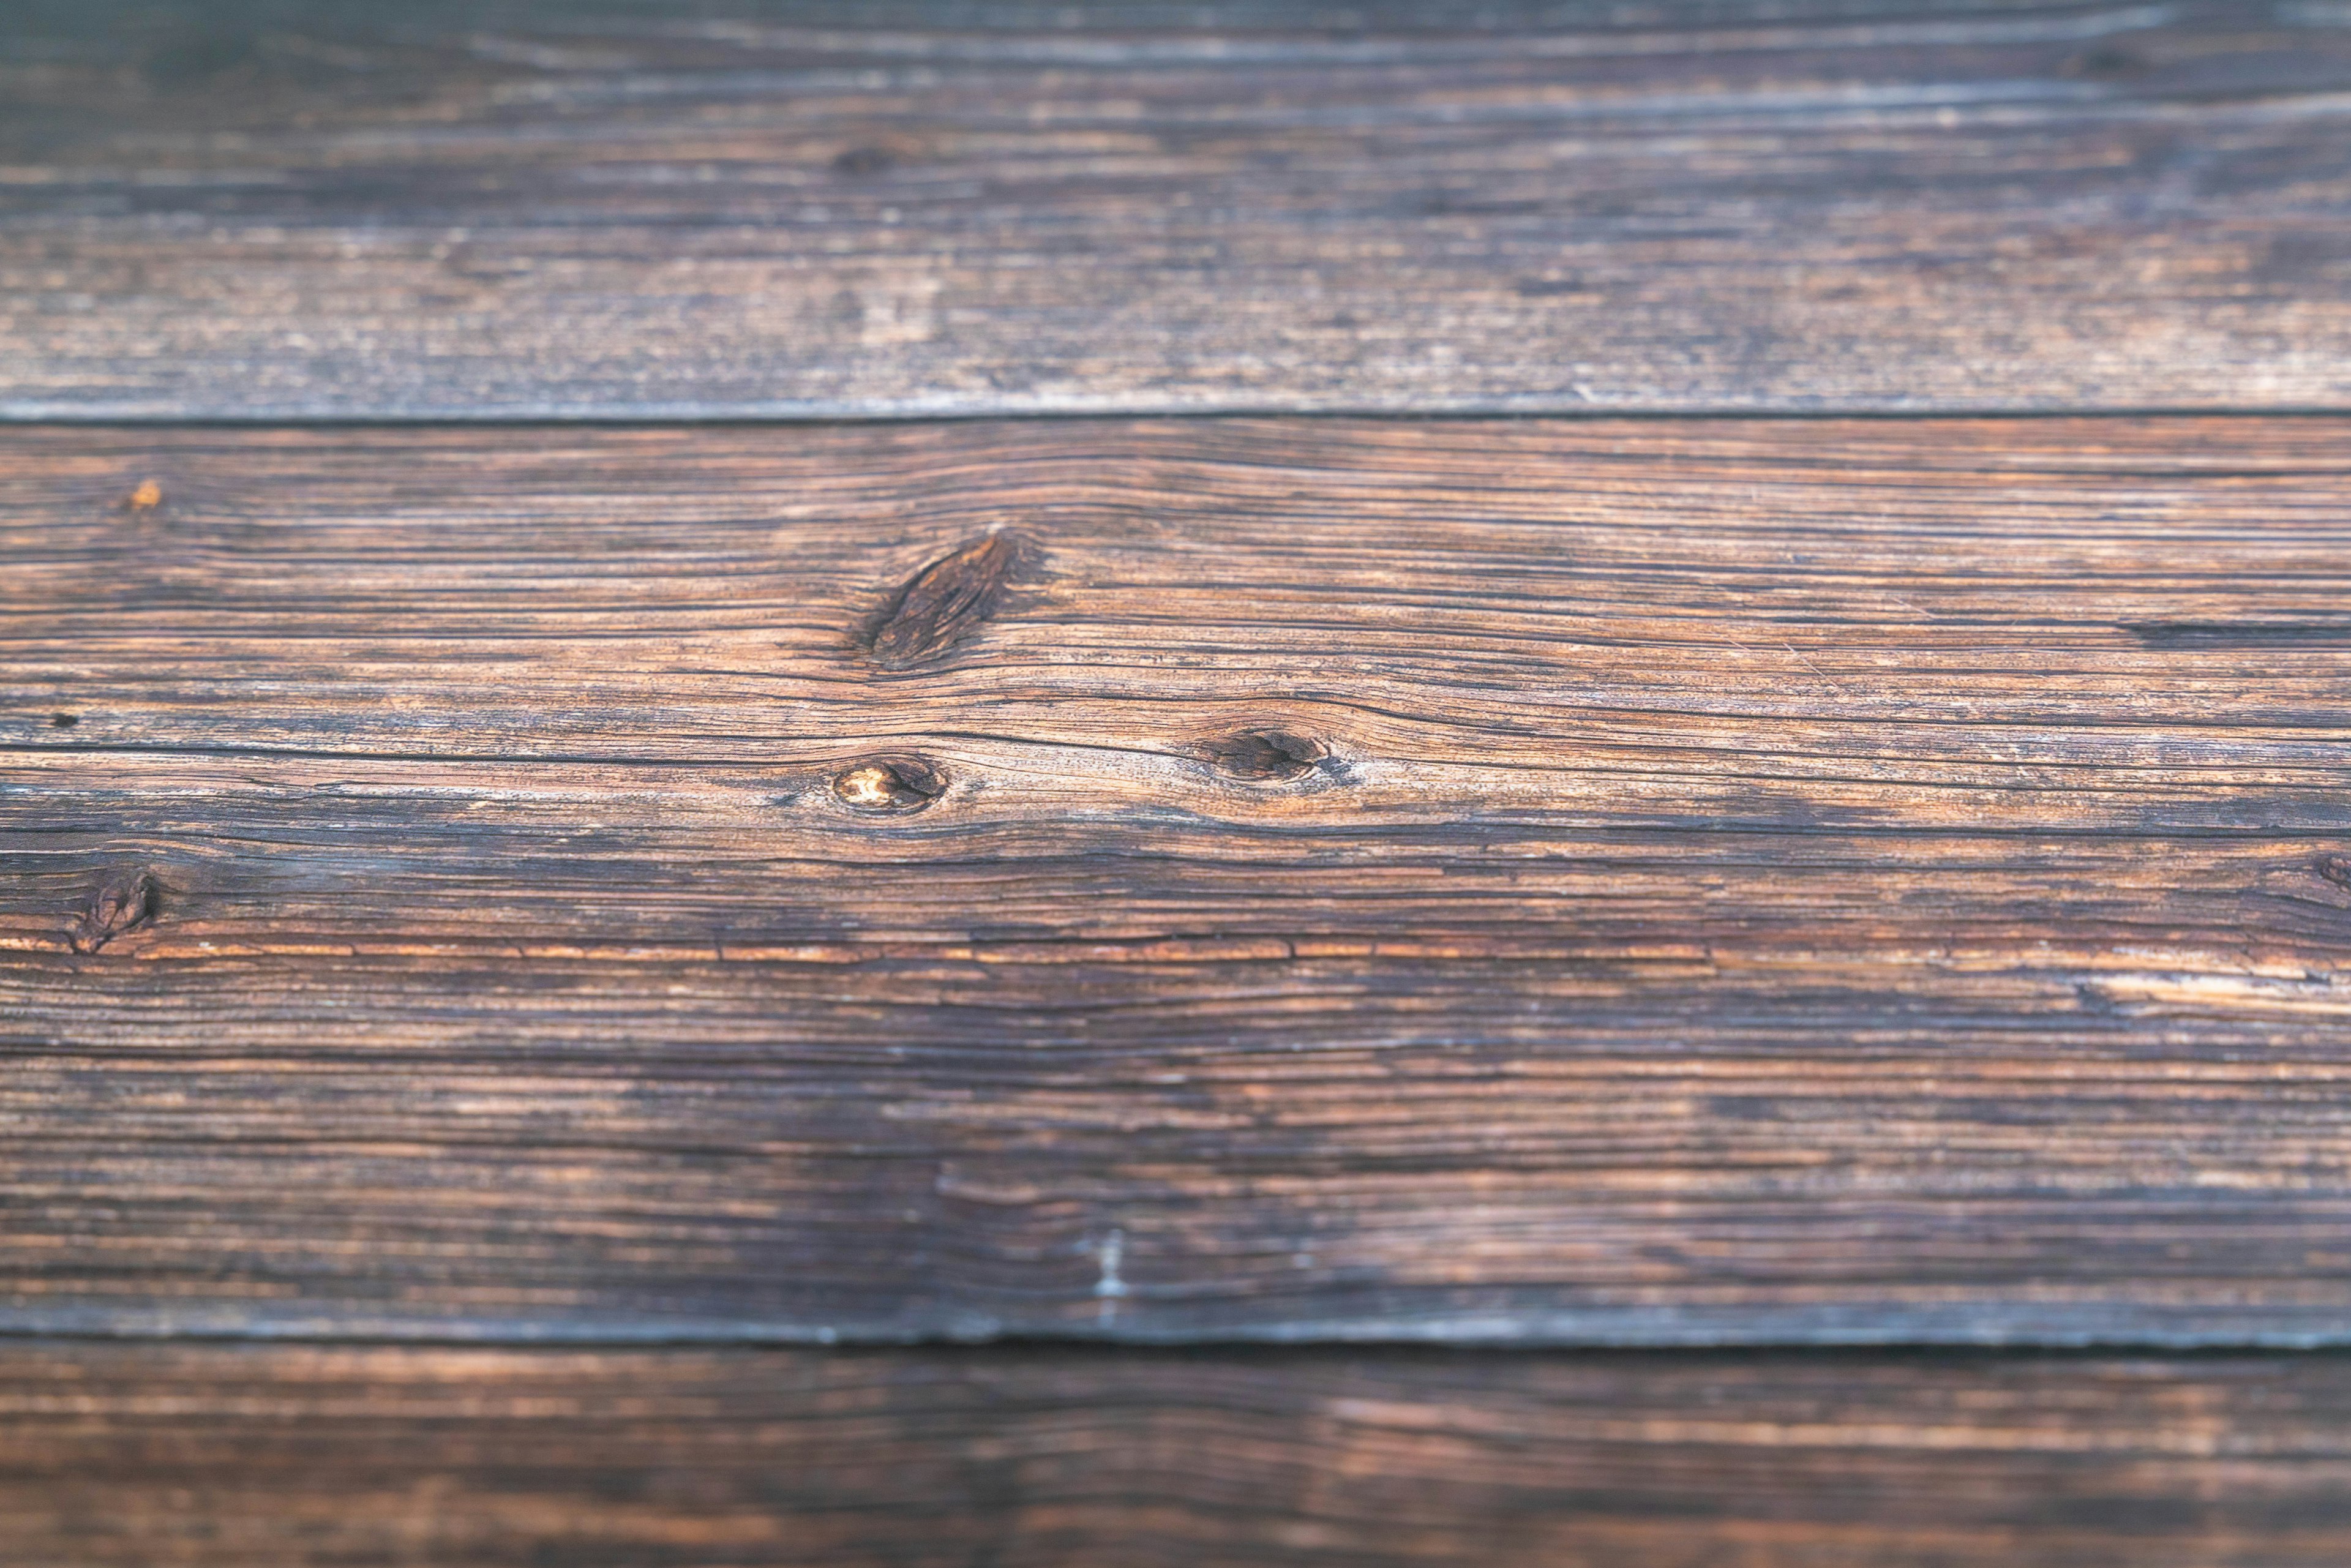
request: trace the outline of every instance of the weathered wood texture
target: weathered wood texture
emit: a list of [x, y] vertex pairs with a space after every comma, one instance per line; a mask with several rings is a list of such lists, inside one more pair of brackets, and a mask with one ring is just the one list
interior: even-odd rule
[[0, 1322], [21, 1329], [820, 1339], [1017, 1332], [1134, 1336], [2341, 1342], [2351, 1333], [2351, 425], [2319, 419], [1822, 423], [1063, 422], [756, 430], [15, 431], [0, 440], [0, 1041], [4, 1041]]
[[694, 5], [17, 2], [0, 54], [0, 414], [21, 416], [675, 416], [1022, 411], [1901, 410], [2351, 406], [2351, 28], [2341, 5], [1698, 4], [1598, 6], [1217, 5], [1130, 8]]
[[747, 1564], [1042, 1565], [1458, 1564], [1491, 1568], [2334, 1568], [2351, 1554], [2351, 1371], [2335, 1358], [2139, 1360], [1282, 1353], [521, 1351], [32, 1344], [0, 1349], [0, 1538], [12, 1568], [275, 1568], [313, 1564], [718, 1568]]

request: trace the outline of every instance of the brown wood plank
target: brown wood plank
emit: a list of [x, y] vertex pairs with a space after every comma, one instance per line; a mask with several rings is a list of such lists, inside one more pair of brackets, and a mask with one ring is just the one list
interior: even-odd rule
[[1036, 1333], [1135, 1338], [1378, 1336], [1662, 1343], [1802, 1339], [2336, 1343], [2351, 1322], [2351, 424], [2311, 418], [1787, 423], [1208, 421], [618, 430], [14, 430], [0, 440], [0, 1321], [22, 1329], [820, 1340]]
[[282, 0], [18, 0], [0, 32], [0, 416], [677, 416], [1005, 412], [1936, 410], [2346, 407], [2351, 387], [2351, 25], [2334, 5], [1659, 0], [1640, 6], [1210, 5], [1152, 7], [701, 4], [288, 4]]
[[436, 1563], [708, 1568], [741, 1564], [1150, 1564], [1547, 1565], [1551, 1568], [1874, 1568], [1896, 1562], [1951, 1568], [2321, 1568], [2351, 1552], [2351, 1374], [2337, 1358], [2100, 1359], [1282, 1353], [523, 1351], [17, 1343], [0, 1350], [0, 1541], [15, 1568], [169, 1568]]

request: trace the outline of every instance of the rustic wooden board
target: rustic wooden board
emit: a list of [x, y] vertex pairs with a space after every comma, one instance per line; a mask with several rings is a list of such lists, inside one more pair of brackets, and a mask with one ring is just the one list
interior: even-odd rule
[[1131, 8], [722, 4], [289, 4], [280, 0], [18, 0], [0, 40], [0, 416], [676, 416], [1017, 412], [2336, 408], [2351, 406], [2351, 32], [2342, 5], [1938, 4], [1664, 0], [1635, 6], [1213, 5]]
[[517, 1351], [27, 1343], [0, 1350], [0, 1538], [15, 1568], [211, 1568], [436, 1563], [707, 1568], [743, 1564], [1152, 1564], [1543, 1565], [1547, 1568], [2331, 1568], [2351, 1552], [2351, 1373], [2338, 1358], [2091, 1359], [1282, 1353]]
[[2351, 1324], [2351, 425], [2308, 418], [1884, 422], [1073, 422], [677, 430], [15, 430], [0, 440], [0, 1323], [31, 1330], [819, 1341], [1020, 1333], [1130, 1337], [2339, 1343]]

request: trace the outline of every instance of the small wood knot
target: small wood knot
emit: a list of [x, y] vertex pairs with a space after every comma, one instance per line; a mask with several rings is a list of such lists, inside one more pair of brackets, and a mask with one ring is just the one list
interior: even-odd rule
[[832, 160], [832, 166], [837, 172], [856, 176], [866, 176], [883, 172], [894, 167], [900, 160], [889, 148], [873, 145], [860, 145], [844, 150]]
[[1317, 741], [1283, 731], [1268, 729], [1247, 731], [1209, 743], [1206, 749], [1212, 764], [1234, 778], [1256, 781], [1279, 781], [1298, 779], [1313, 770], [1328, 755], [1327, 748]]
[[223, 78], [249, 75], [262, 61], [260, 37], [250, 32], [206, 29], [185, 34], [147, 55], [140, 69], [150, 84], [163, 89], [196, 86]]
[[907, 813], [926, 808], [945, 792], [948, 782], [942, 772], [920, 758], [894, 757], [873, 759], [843, 771], [831, 781], [834, 794], [846, 804], [859, 810], [880, 813]]
[[159, 886], [151, 873], [141, 870], [119, 872], [102, 883], [69, 938], [75, 953], [94, 954], [118, 936], [146, 925], [155, 915], [159, 902]]
[[876, 662], [889, 668], [914, 665], [945, 649], [985, 621], [994, 611], [1020, 555], [1020, 540], [1010, 533], [996, 532], [971, 542], [925, 566], [900, 589], [864, 642]]
[[78, 716], [73, 713], [61, 711], [53, 714], [50, 719], [51, 727], [57, 728], [72, 728], [79, 723]]
[[2140, 57], [2129, 50], [2111, 46], [2099, 46], [2069, 57], [2063, 68], [2064, 75], [2081, 78], [2112, 79], [2138, 74], [2144, 68]]
[[2314, 868], [2319, 875], [2329, 882], [2351, 889], [2351, 857], [2337, 855], [2328, 855], [2318, 858]]
[[163, 492], [159, 483], [152, 478], [143, 480], [135, 487], [127, 498], [127, 505], [132, 511], [144, 511], [151, 510], [160, 506], [163, 498]]

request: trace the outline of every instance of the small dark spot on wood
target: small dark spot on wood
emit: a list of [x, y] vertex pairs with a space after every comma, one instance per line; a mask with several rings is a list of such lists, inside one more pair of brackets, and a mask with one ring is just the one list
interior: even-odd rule
[[883, 172], [896, 166], [899, 161], [896, 155], [888, 149], [881, 146], [864, 145], [849, 148], [838, 154], [831, 162], [836, 172], [857, 176], [866, 176]]
[[51, 727], [57, 728], [72, 728], [79, 722], [78, 716], [68, 712], [58, 712], [52, 715], [50, 721]]
[[1211, 763], [1231, 777], [1254, 781], [1280, 781], [1298, 779], [1313, 770], [1329, 755], [1326, 747], [1315, 741], [1283, 730], [1249, 730], [1211, 742], [1206, 748]]
[[2314, 869], [2321, 877], [2340, 886], [2351, 889], [2351, 856], [2325, 855], [2317, 860]]
[[2126, 1016], [2126, 1010], [2109, 989], [2095, 982], [2076, 982], [2073, 987], [2077, 1007], [2083, 1013], [2107, 1018]]
[[909, 756], [874, 758], [840, 773], [831, 782], [834, 795], [855, 810], [881, 813], [904, 813], [925, 809], [943, 794], [948, 783], [944, 774], [925, 760]]
[[70, 937], [75, 953], [94, 954], [117, 936], [144, 925], [155, 915], [159, 905], [159, 887], [152, 874], [143, 870], [127, 870], [110, 876], [98, 889]]
[[151, 52], [141, 63], [141, 71], [151, 84], [162, 89], [208, 83], [228, 76], [246, 72], [260, 60], [258, 39], [249, 32], [193, 31]]
[[925, 566], [899, 591], [867, 638], [866, 646], [877, 663], [894, 669], [914, 665], [942, 651], [983, 622], [994, 612], [1020, 554], [1020, 541], [1012, 533], [998, 532], [983, 537]]
[[2137, 75], [2145, 68], [2140, 57], [2128, 50], [2110, 46], [2101, 46], [2085, 50], [2070, 57], [2064, 66], [2064, 74], [2078, 78], [2108, 79]]

